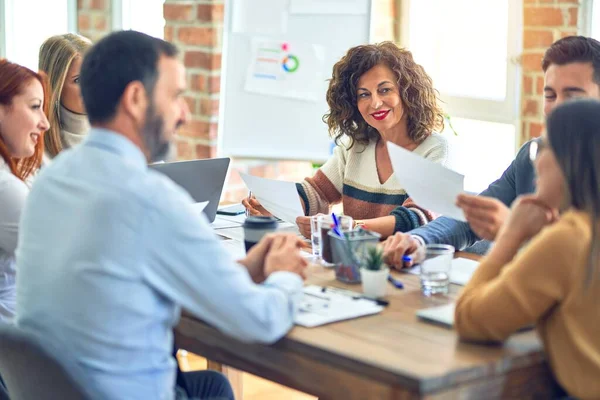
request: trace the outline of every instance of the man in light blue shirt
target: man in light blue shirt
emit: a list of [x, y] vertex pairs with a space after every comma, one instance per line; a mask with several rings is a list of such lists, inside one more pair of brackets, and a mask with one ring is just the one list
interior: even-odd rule
[[[185, 89], [185, 72], [173, 45], [137, 32], [125, 31], [111, 34], [92, 47], [84, 58], [80, 77], [83, 99], [92, 127], [88, 137], [81, 145], [63, 153], [37, 177], [23, 212], [17, 254], [17, 325], [66, 346], [87, 374], [90, 386], [106, 399], [171, 399], [176, 397], [175, 382], [176, 365], [172, 355], [172, 329], [179, 320], [181, 306], [226, 333], [242, 340], [270, 343], [277, 340], [290, 329], [301, 293], [306, 262], [299, 254], [300, 241], [292, 235], [270, 236], [256, 245], [243, 260], [236, 263], [220, 244], [204, 216], [194, 210], [190, 196], [164, 176], [147, 168], [147, 163], [164, 157], [177, 127], [186, 121], [188, 110], [182, 94]], [[188, 388], [198, 388], [188, 396], [196, 398], [232, 398], [231, 388], [211, 376], [196, 373], [185, 377]], [[179, 390], [176, 398], [185, 398]]]

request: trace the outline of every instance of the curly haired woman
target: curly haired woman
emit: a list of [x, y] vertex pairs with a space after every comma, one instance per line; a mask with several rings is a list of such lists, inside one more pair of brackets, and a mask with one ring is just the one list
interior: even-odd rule
[[[297, 185], [306, 216], [296, 219], [303, 236], [310, 237], [310, 222], [308, 216], [320, 213], [329, 213], [332, 206], [341, 202], [346, 215], [386, 237], [397, 231], [405, 232], [427, 223], [434, 218], [432, 213], [417, 206], [408, 196], [401, 183], [394, 178], [392, 166], [386, 145], [388, 141], [404, 148], [434, 162], [445, 164], [448, 157], [448, 145], [445, 139], [435, 132], [443, 129], [443, 113], [438, 104], [437, 91], [433, 88], [431, 79], [420, 65], [416, 64], [410, 52], [390, 42], [384, 42], [379, 44], [363, 45], [351, 48], [343, 58], [335, 64], [327, 93], [329, 112], [323, 117], [336, 144], [333, 155], [315, 174]], [[255, 198], [242, 201], [251, 215], [269, 215]]]

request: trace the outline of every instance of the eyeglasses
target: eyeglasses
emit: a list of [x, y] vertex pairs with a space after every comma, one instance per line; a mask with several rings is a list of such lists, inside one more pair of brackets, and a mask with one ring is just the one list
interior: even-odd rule
[[544, 138], [539, 140], [533, 141], [530, 143], [529, 152], [529, 157], [531, 162], [534, 163], [537, 158], [542, 150], [543, 150], [547, 147], [547, 143]]

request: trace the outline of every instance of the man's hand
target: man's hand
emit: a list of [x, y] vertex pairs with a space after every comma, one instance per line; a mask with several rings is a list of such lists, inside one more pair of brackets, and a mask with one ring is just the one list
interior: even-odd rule
[[[296, 267], [301, 266], [302, 272], [308, 264], [306, 260], [300, 256], [299, 249], [303, 248], [305, 245], [296, 235], [283, 233], [275, 233], [266, 235], [255, 245], [251, 248], [246, 257], [238, 262], [247, 268], [251, 277], [255, 283], [261, 283], [275, 270], [286, 270], [285, 267], [272, 267], [267, 273], [267, 265], [274, 262], [278, 263], [278, 255], [282, 247], [289, 252], [287, 255], [289, 259], [288, 264]], [[293, 269], [292, 272], [297, 272]]]
[[278, 234], [273, 237], [267, 254], [265, 258], [264, 271], [265, 278], [274, 272], [281, 271], [287, 271], [296, 273], [305, 280], [305, 270], [308, 264], [307, 260], [300, 255], [300, 249], [304, 247], [303, 241], [293, 234]]
[[[395, 234], [387, 238], [382, 244], [385, 262], [391, 267], [397, 269], [408, 268], [421, 261], [424, 257], [424, 250], [420, 242], [407, 233], [396, 232]], [[408, 262], [403, 261], [403, 256], [411, 256], [412, 260]]]
[[494, 241], [500, 229], [508, 217], [509, 209], [504, 203], [494, 198], [483, 196], [477, 196], [462, 194], [458, 196], [456, 205], [462, 209], [471, 228], [479, 238]]

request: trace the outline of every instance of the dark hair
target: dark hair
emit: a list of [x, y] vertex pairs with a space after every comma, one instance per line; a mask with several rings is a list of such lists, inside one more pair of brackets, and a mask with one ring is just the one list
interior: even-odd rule
[[378, 139], [381, 135], [362, 118], [357, 106], [357, 87], [358, 81], [363, 74], [377, 65], [383, 64], [389, 67], [397, 77], [397, 85], [404, 108], [408, 116], [407, 126], [409, 138], [415, 142], [420, 143], [435, 130], [442, 131], [444, 124], [443, 110], [438, 106], [438, 93], [433, 87], [432, 81], [421, 65], [417, 64], [413, 59], [411, 52], [398, 46], [390, 41], [377, 44], [362, 45], [351, 48], [342, 59], [335, 64], [326, 97], [330, 109], [328, 113], [324, 115], [323, 120], [328, 125], [330, 135], [335, 138], [336, 144], [343, 135], [350, 137], [350, 148], [356, 141], [362, 144], [366, 144], [372, 139]]
[[152, 94], [158, 77], [158, 61], [161, 56], [176, 57], [178, 52], [175, 46], [167, 42], [136, 31], [117, 31], [106, 36], [88, 50], [82, 63], [80, 78], [81, 92], [90, 123], [102, 123], [111, 120], [115, 115], [119, 101], [127, 85], [134, 81], [142, 82], [150, 98]]
[[594, 82], [600, 85], [600, 42], [592, 38], [581, 36], [568, 36], [553, 43], [546, 51], [542, 60], [542, 68], [545, 73], [551, 64], [559, 65], [563, 65], [577, 62], [582, 63], [591, 63], [594, 71], [593, 76]]
[[[10, 62], [5, 59], [0, 59], [0, 104], [6, 106], [10, 107], [15, 96], [19, 95], [23, 91], [27, 84], [36, 79], [41, 83], [43, 90], [43, 110], [47, 117], [48, 113], [48, 84], [46, 75], [42, 72], [37, 73], [25, 67], [15, 63]], [[44, 149], [43, 134], [36, 145], [34, 153], [31, 157], [19, 159], [13, 158], [3, 140], [0, 131], [0, 156], [8, 165], [12, 173], [20, 179], [24, 180], [40, 167]]]
[[600, 243], [598, 239], [600, 219], [600, 101], [593, 99], [577, 99], [563, 104], [555, 108], [547, 119], [547, 135], [550, 146], [564, 175], [568, 194], [568, 202], [573, 208], [590, 214], [592, 221], [592, 237], [590, 253], [589, 283], [593, 274], [595, 267], [600, 261]]

